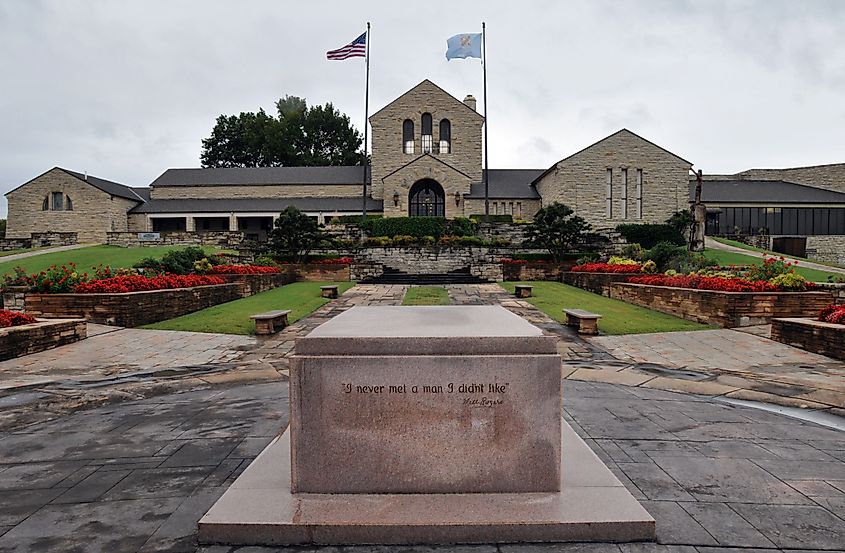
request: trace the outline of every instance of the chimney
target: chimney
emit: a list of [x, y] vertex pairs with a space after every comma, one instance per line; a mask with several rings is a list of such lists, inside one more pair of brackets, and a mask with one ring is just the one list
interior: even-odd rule
[[464, 104], [474, 111], [476, 111], [476, 101], [475, 97], [471, 95], [467, 95], [463, 101]]
[[84, 174], [84, 179], [87, 183], [88, 179], [87, 169]]

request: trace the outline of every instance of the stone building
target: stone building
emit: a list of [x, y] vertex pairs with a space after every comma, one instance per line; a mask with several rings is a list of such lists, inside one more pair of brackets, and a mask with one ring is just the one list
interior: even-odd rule
[[[676, 211], [687, 208], [690, 162], [624, 128], [544, 169], [492, 169], [485, 175], [482, 158], [483, 116], [477, 112], [475, 99], [471, 94], [460, 100], [426, 79], [372, 115], [371, 175], [362, 167], [289, 167], [168, 169], [147, 187], [136, 188], [55, 167], [7, 194], [9, 205], [8, 237], [23, 238], [37, 231], [77, 231], [81, 242], [103, 242], [108, 231], [148, 232], [187, 232], [242, 231], [250, 239], [265, 239], [275, 217], [290, 204], [325, 223], [335, 216], [360, 214], [364, 205], [363, 189], [367, 182], [366, 212], [394, 216], [471, 216], [485, 212], [485, 179], [487, 175], [490, 213], [528, 220], [543, 206], [555, 201], [567, 204], [598, 229], [611, 229], [621, 223], [661, 223]], [[754, 182], [784, 181], [813, 188], [825, 194], [845, 193], [845, 164], [778, 170], [753, 170], [737, 175], [714, 176], [711, 180]], [[839, 196], [818, 201], [839, 201]], [[802, 195], [792, 187], [790, 194]]]

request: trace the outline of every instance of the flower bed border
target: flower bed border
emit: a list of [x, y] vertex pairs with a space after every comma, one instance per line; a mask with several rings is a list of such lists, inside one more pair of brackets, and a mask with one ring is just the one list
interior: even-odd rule
[[838, 359], [845, 360], [845, 325], [824, 322], [806, 318], [775, 318], [772, 322], [772, 339], [779, 342], [815, 353]]
[[87, 338], [87, 326], [84, 320], [78, 319], [41, 321], [34, 323], [12, 327], [0, 328], [0, 360], [5, 360], [32, 354], [75, 342]]
[[750, 326], [770, 323], [773, 318], [790, 317], [813, 317], [824, 307], [832, 302], [832, 293], [823, 291], [787, 292], [732, 292], [705, 290], [627, 283], [611, 283], [610, 288], [610, 297], [696, 322], [719, 325], [727, 328]]
[[561, 276], [561, 281], [565, 284], [577, 287], [602, 296], [610, 297], [610, 285], [619, 282], [627, 282], [627, 279], [633, 276], [642, 276], [641, 272], [633, 273], [609, 273], [587, 272], [563, 272]]

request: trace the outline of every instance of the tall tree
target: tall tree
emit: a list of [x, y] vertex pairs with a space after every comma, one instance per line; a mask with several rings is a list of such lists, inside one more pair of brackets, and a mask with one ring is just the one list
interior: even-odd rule
[[202, 144], [201, 162], [204, 167], [306, 166], [351, 165], [362, 165], [365, 157], [361, 151], [362, 136], [351, 124], [349, 117], [341, 113], [328, 102], [323, 106], [308, 107], [304, 99], [294, 96], [286, 96], [276, 102], [277, 117], [267, 115], [261, 108], [257, 113], [243, 112], [239, 115], [219, 116], [209, 138], [203, 139]]

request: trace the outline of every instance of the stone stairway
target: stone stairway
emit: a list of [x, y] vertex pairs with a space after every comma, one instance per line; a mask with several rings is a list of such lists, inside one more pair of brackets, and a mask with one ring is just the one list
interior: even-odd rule
[[360, 281], [361, 284], [393, 284], [416, 285], [435, 285], [458, 284], [479, 284], [490, 283], [487, 280], [471, 274], [469, 267], [454, 270], [447, 273], [417, 274], [412, 274], [393, 268], [385, 266], [384, 271], [381, 275]]

